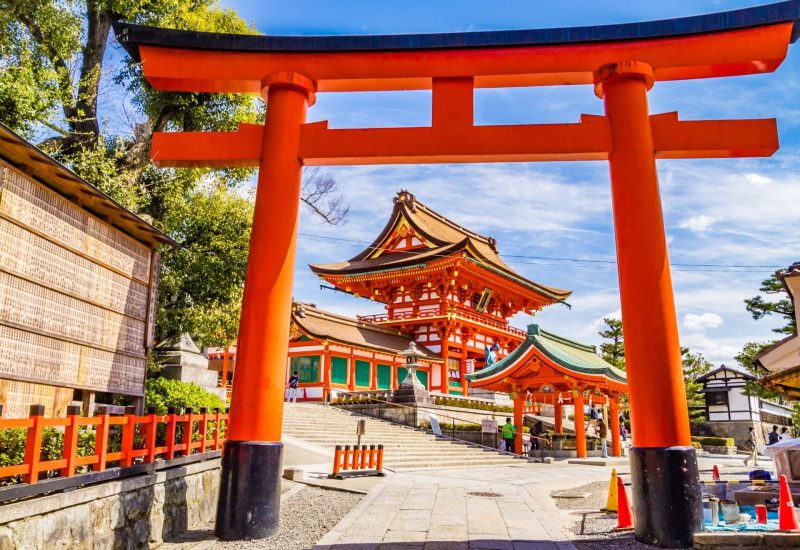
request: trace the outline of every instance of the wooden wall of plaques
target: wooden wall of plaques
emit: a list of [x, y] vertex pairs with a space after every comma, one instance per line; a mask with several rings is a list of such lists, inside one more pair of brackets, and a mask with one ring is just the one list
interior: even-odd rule
[[0, 393], [5, 394], [6, 409], [10, 414], [17, 400], [38, 396], [45, 402], [52, 393], [55, 408], [57, 387], [142, 396], [144, 388], [146, 347], [151, 346], [156, 281], [157, 253], [109, 224], [97, 218], [17, 169], [0, 161], [0, 381]]

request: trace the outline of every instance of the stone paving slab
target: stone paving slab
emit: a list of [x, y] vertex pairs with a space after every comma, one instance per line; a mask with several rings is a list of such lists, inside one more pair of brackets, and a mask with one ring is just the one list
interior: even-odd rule
[[[468, 470], [397, 472], [377, 486], [331, 531], [315, 546], [315, 550], [383, 550], [394, 548], [429, 550], [575, 550], [560, 528], [549, 525], [548, 514], [542, 512], [528, 493], [525, 484], [537, 479], [550, 477], [557, 470], [508, 466], [506, 467], [476, 468]], [[571, 479], [575, 474], [564, 473], [560, 478]], [[573, 469], [586, 470], [579, 466]]]

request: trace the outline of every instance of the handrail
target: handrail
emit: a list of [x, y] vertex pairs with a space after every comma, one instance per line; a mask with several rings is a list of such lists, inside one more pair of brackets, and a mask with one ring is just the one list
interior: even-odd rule
[[[381, 415], [379, 419], [388, 422], [409, 427], [427, 432], [432, 432], [432, 428], [423, 430], [417, 426], [417, 419], [416, 415], [419, 410], [431, 412], [437, 415], [437, 420], [440, 415], [451, 420], [452, 420], [452, 436], [446, 436], [443, 431], [441, 436], [436, 436], [453, 440], [466, 441], [455, 436], [455, 425], [456, 421], [462, 424], [472, 424], [478, 426], [482, 425], [477, 422], [461, 419], [445, 414], [440, 414], [439, 410], [424, 405], [420, 405], [412, 407], [407, 405], [392, 402], [372, 397], [368, 398], [373, 402], [377, 402], [382, 405], [384, 404], [396, 408], [404, 408], [414, 411], [415, 419], [414, 427], [406, 424], [385, 418]], [[469, 443], [504, 454], [512, 456], [521, 456], [517, 453], [512, 453], [470, 441]], [[529, 433], [529, 437], [545, 443], [551, 443], [550, 438], [536, 436]], [[350, 411], [363, 416], [367, 416], [371, 418], [376, 417], [356, 411]], [[333, 402], [330, 404], [337, 407], [337, 403]], [[339, 392], [342, 394], [348, 394], [352, 392]], [[542, 445], [542, 452], [545, 450]], [[340, 405], [346, 406], [344, 403]]]
[[[0, 429], [27, 429], [24, 458], [21, 464], [0, 467], [0, 479], [21, 476], [22, 482], [31, 485], [37, 483], [42, 472], [57, 471], [59, 477], [81, 476], [76, 470], [79, 466], [90, 466], [93, 473], [106, 470], [109, 462], [118, 462], [122, 468], [133, 466], [134, 462], [152, 464], [161, 456], [165, 460], [170, 460], [180, 454], [183, 458], [192, 454], [220, 450], [225, 439], [223, 425], [227, 425], [228, 415], [215, 408], [211, 414], [204, 406], [197, 415], [189, 406], [181, 416], [174, 407], [169, 407], [167, 415], [157, 415], [154, 407], [149, 408], [145, 416], [136, 416], [132, 407], [126, 409], [126, 414], [119, 416], [110, 416], [108, 408], [99, 406], [95, 417], [82, 417], [79, 406], [69, 406], [65, 417], [44, 418], [44, 405], [31, 405], [28, 419], [0, 419]], [[64, 428], [64, 436], [60, 459], [42, 460], [42, 441], [45, 428]], [[93, 454], [86, 456], [78, 456], [78, 443], [81, 429], [94, 427], [95, 439]], [[109, 449], [109, 436], [113, 428], [121, 430], [118, 451]], [[158, 445], [157, 433], [163, 424], [165, 431], [163, 445]], [[177, 437], [179, 425], [183, 435]]]
[[[412, 312], [397, 312], [390, 315], [388, 313], [358, 316], [359, 321], [377, 324], [387, 323], [397, 321], [420, 319], [445, 315], [449, 312], [442, 312], [441, 309]], [[524, 338], [527, 337], [527, 331], [497, 320], [474, 314], [468, 311], [456, 308], [448, 311], [456, 316], [515, 334]]]

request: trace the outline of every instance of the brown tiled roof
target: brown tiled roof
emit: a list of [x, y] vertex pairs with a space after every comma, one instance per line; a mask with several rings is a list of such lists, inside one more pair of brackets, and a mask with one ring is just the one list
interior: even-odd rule
[[162, 243], [176, 245], [175, 241], [154, 227], [148, 222], [140, 218], [117, 203], [94, 186], [17, 134], [11, 129], [0, 121], [0, 160], [4, 161], [37, 180], [59, 194], [140, 242], [152, 248]]
[[[542, 285], [526, 279], [509, 267], [499, 256], [494, 239], [471, 231], [455, 223], [416, 200], [413, 194], [401, 190], [394, 199], [394, 209], [388, 222], [380, 234], [370, 246], [348, 261], [335, 263], [310, 266], [313, 272], [320, 276], [333, 274], [350, 275], [374, 271], [380, 271], [416, 265], [462, 252], [474, 260], [476, 264], [507, 276], [522, 284], [556, 300], [564, 300], [570, 296], [571, 291]], [[375, 258], [371, 257], [385, 242], [402, 217], [427, 240], [435, 247], [402, 252], [384, 253]]]
[[[395, 354], [408, 348], [413, 339], [404, 332], [328, 312], [307, 304], [295, 302], [292, 307], [292, 320], [297, 326], [301, 332], [318, 339]], [[440, 355], [435, 353], [424, 346], [417, 344], [417, 349], [427, 357], [424, 358], [433, 361], [442, 361]]]

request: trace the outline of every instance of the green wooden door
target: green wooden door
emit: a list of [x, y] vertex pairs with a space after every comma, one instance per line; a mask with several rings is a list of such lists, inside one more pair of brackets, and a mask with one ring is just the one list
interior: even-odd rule
[[335, 384], [348, 384], [347, 375], [347, 359], [342, 357], [331, 356], [331, 381]]
[[299, 382], [306, 383], [312, 383], [319, 382], [319, 368], [320, 356], [300, 356], [300, 357], [291, 357], [291, 370], [298, 372]]
[[355, 385], [359, 387], [370, 388], [370, 364], [368, 361], [356, 360], [355, 363]]
[[407, 369], [406, 369], [402, 367], [398, 367], [397, 369], [397, 373], [396, 382], [398, 387], [402, 384], [405, 379], [407, 375]]
[[417, 377], [422, 383], [425, 387], [426, 389], [429, 388], [428, 381], [428, 372], [426, 371], [416, 370]]
[[390, 389], [391, 381], [391, 365], [377, 364], [377, 389]]

